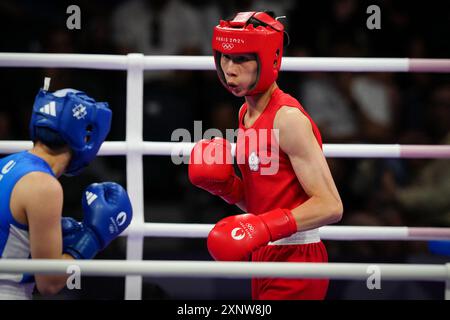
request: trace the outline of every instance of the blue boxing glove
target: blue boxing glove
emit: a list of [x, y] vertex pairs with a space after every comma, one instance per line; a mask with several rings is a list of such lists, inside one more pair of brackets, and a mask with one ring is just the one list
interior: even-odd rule
[[428, 248], [431, 253], [438, 255], [446, 256], [450, 256], [450, 241], [448, 240], [431, 240], [433, 241], [428, 241]]
[[110, 182], [92, 184], [87, 188], [82, 199], [82, 203], [84, 214], [83, 222], [80, 223], [71, 218], [62, 218], [63, 244], [63, 252], [72, 256], [76, 259], [91, 259], [101, 250], [107, 247], [109, 243], [122, 233], [126, 229], [130, 223], [132, 218], [132, 207], [127, 193], [119, 184]]
[[[82, 259], [82, 257], [71, 249], [75, 246], [80, 247], [81, 245], [80, 240], [82, 239], [87, 240], [83, 235], [85, 233], [85, 229], [82, 223], [77, 221], [70, 217], [62, 217], [61, 221], [63, 240], [63, 252], [68, 253], [77, 259]], [[85, 250], [80, 250], [80, 249], [76, 251], [81, 251], [85, 252]], [[88, 245], [89, 242], [85, 242], [85, 245]]]

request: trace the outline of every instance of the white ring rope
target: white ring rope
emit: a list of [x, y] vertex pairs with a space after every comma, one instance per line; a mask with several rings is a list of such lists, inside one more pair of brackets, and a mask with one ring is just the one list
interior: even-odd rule
[[[332, 57], [322, 58], [300, 57], [284, 57], [281, 69], [285, 71], [321, 71], [328, 72], [332, 71], [367, 72], [450, 72], [450, 59], [425, 59], [403, 58], [340, 58]], [[67, 54], [18, 53], [0, 53], [0, 67], [46, 67], [122, 70], [128, 70], [128, 57], [124, 55]], [[215, 70], [213, 56], [173, 56], [144, 56], [143, 65], [144, 70]]]
[[[450, 158], [450, 145], [410, 145], [388, 144], [323, 144], [324, 156], [338, 158]], [[129, 143], [122, 141], [108, 141], [103, 143], [98, 155], [109, 156], [124, 155], [128, 152], [139, 153], [144, 155], [173, 156], [189, 156], [194, 143], [176, 142], [143, 142]], [[4, 140], [0, 142], [0, 153], [12, 153], [30, 149], [32, 145], [31, 141]]]
[[[408, 241], [449, 240], [450, 240], [450, 228], [428, 228], [408, 227], [404, 226], [398, 227], [372, 226], [324, 226], [319, 228], [320, 238], [324, 240], [341, 240], [345, 241], [364, 240], [372, 240], [393, 241], [397, 240]], [[133, 224], [121, 234], [124, 236], [131, 236], [164, 237], [197, 238], [206, 238], [214, 225], [210, 224], [176, 223], [147, 223], [138, 226]]]
[[63, 274], [68, 273], [69, 267], [78, 266], [82, 276], [86, 275], [97, 276], [115, 276], [138, 275], [156, 277], [186, 277], [209, 278], [213, 277], [230, 278], [270, 277], [297, 278], [324, 278], [345, 280], [346, 279], [367, 279], [373, 269], [378, 268], [382, 280], [435, 281], [445, 281], [449, 279], [450, 273], [450, 264], [443, 265], [419, 264], [371, 264], [349, 263], [297, 263], [275, 262], [221, 262], [199, 261], [132, 261], [110, 260], [61, 260], [39, 259], [0, 259], [0, 272], [11, 273], [30, 273]]

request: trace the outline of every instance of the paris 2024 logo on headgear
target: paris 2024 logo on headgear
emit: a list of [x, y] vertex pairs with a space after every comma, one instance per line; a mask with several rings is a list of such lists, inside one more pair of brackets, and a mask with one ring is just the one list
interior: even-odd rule
[[222, 43], [222, 48], [225, 50], [232, 50], [234, 47], [235, 46], [231, 43]]

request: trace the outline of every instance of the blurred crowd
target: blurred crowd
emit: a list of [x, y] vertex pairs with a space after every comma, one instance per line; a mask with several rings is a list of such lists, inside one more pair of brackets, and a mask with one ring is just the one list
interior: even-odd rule
[[[0, 2], [0, 52], [112, 54], [142, 53], [146, 55], [212, 55], [210, 44], [214, 24], [238, 11], [271, 10], [283, 19], [291, 40], [283, 55], [291, 57], [375, 57], [450, 58], [450, 15], [444, 1], [430, 4], [388, 0], [370, 2], [351, 0], [298, 1], [293, 0], [251, 1], [163, 0], [57, 1], [5, 0]], [[324, 143], [450, 144], [450, 76], [444, 73], [398, 73], [282, 72], [278, 82], [281, 88], [297, 98], [314, 119], [321, 131]], [[327, 158], [346, 210], [341, 225], [450, 227], [450, 163], [448, 159], [369, 159]], [[214, 71], [146, 71], [144, 91], [144, 141], [170, 141], [175, 128], [187, 128], [193, 135], [194, 121], [202, 121], [203, 130], [237, 128], [237, 111], [243, 101], [231, 96], [220, 84]], [[27, 140], [29, 117], [35, 94], [42, 85], [44, 76], [52, 77], [51, 90], [73, 87], [87, 92], [99, 101], [108, 101], [113, 111], [113, 125], [108, 140], [125, 140], [126, 76], [125, 71], [1, 67], [0, 84], [3, 101], [0, 110], [0, 140]], [[186, 165], [174, 165], [169, 157], [146, 157], [144, 161], [145, 218], [147, 222], [214, 223], [226, 215], [241, 213], [228, 205], [189, 184]], [[357, 262], [440, 263], [448, 261], [448, 257], [431, 254], [425, 242], [366, 242], [326, 241], [331, 262]], [[144, 282], [144, 299], [177, 298], [250, 298], [247, 281], [148, 278]], [[360, 281], [331, 281], [329, 299], [356, 298], [443, 299], [444, 285], [436, 284], [386, 282], [384, 289], [371, 291]], [[125, 184], [126, 157], [99, 157], [82, 176], [63, 179], [66, 215], [80, 218], [81, 192], [90, 182], [110, 180]], [[204, 240], [146, 238], [144, 259], [210, 260]], [[96, 278], [88, 280], [83, 294], [63, 293], [62, 298], [123, 298], [123, 279]], [[66, 8], [73, 3], [81, 8], [81, 30], [68, 30]], [[366, 8], [376, 3], [381, 9], [381, 29], [368, 30]], [[120, 238], [98, 258], [123, 259], [125, 255], [125, 240]]]

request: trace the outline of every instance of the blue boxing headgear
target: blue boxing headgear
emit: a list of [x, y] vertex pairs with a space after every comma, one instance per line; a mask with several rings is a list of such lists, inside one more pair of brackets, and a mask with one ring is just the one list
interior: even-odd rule
[[83, 92], [73, 89], [63, 89], [51, 93], [41, 89], [38, 93], [34, 103], [30, 125], [30, 134], [33, 141], [36, 139], [36, 132], [37, 128], [47, 128], [57, 132], [70, 148], [72, 152], [72, 157], [70, 162], [64, 174], [72, 176], [79, 174], [95, 157], [110, 130], [112, 114], [107, 102], [97, 102]]

